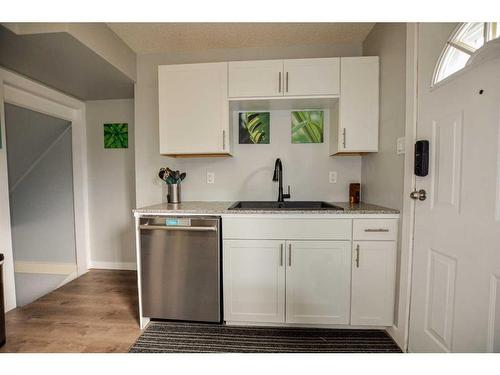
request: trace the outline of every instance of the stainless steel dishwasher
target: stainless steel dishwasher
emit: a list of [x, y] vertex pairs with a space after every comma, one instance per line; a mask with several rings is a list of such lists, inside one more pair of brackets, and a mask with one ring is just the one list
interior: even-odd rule
[[220, 217], [155, 217], [151, 216], [140, 218], [141, 256], [141, 284], [143, 316], [155, 319], [164, 319], [205, 322], [221, 322], [221, 258], [220, 235]]

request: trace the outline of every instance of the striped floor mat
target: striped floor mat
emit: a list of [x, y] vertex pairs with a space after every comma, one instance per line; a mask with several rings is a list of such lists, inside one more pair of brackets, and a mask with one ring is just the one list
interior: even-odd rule
[[135, 353], [227, 353], [231, 352], [242, 353], [332, 353], [336, 352], [345, 353], [359, 352], [376, 353], [384, 352], [401, 353], [400, 349], [383, 330], [350, 330], [295, 328], [241, 327], [187, 323], [157, 322], [152, 322], [128, 352]]

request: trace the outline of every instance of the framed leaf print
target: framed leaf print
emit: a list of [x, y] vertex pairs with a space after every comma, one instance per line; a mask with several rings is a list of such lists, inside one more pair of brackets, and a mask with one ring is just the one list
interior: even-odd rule
[[239, 144], [270, 144], [270, 112], [241, 112], [239, 115]]
[[128, 148], [128, 123], [109, 123], [104, 125], [104, 148], [110, 149], [115, 148]]
[[323, 143], [324, 113], [323, 111], [292, 111], [291, 116], [291, 133], [292, 143], [296, 144], [299, 143]]

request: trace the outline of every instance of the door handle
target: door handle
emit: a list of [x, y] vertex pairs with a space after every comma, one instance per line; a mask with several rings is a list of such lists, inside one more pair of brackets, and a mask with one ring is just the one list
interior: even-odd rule
[[281, 74], [283, 73], [279, 72], [279, 83], [278, 87], [279, 89], [279, 93], [281, 93]]
[[285, 80], [286, 84], [286, 92], [288, 92], [288, 80], [289, 82], [288, 78], [289, 74], [290, 73], [286, 72], [286, 76]]
[[222, 149], [225, 150], [226, 146], [226, 138], [225, 134], [226, 136], [225, 132], [226, 133], [224, 129], [222, 132], [222, 136], [223, 140], [222, 138], [223, 144]]
[[415, 190], [410, 193], [410, 198], [416, 200], [425, 201], [427, 197], [426, 196], [426, 191], [423, 189], [419, 189], [421, 190]]
[[356, 268], [359, 268], [360, 252], [360, 246], [359, 243], [356, 247], [356, 258], [355, 260], [356, 264]]
[[345, 150], [346, 146], [346, 128], [343, 128], [343, 147]]
[[188, 227], [184, 227], [156, 225], [152, 225], [144, 224], [146, 225], [141, 225], [138, 227], [142, 230], [155, 230], [176, 231], [191, 231], [195, 232], [212, 231], [217, 231], [217, 227], [213, 226], [203, 227], [198, 227], [194, 226]]

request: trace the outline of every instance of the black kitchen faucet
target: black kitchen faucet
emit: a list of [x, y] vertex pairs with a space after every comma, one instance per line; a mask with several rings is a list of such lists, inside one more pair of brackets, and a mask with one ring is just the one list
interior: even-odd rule
[[287, 194], [283, 194], [283, 169], [282, 164], [280, 158], [277, 158], [275, 162], [275, 166], [273, 178], [273, 181], [278, 181], [279, 185], [278, 190], [278, 197], [277, 201], [283, 203], [284, 199], [288, 199], [291, 197], [290, 192], [290, 187], [288, 184], [288, 192]]

